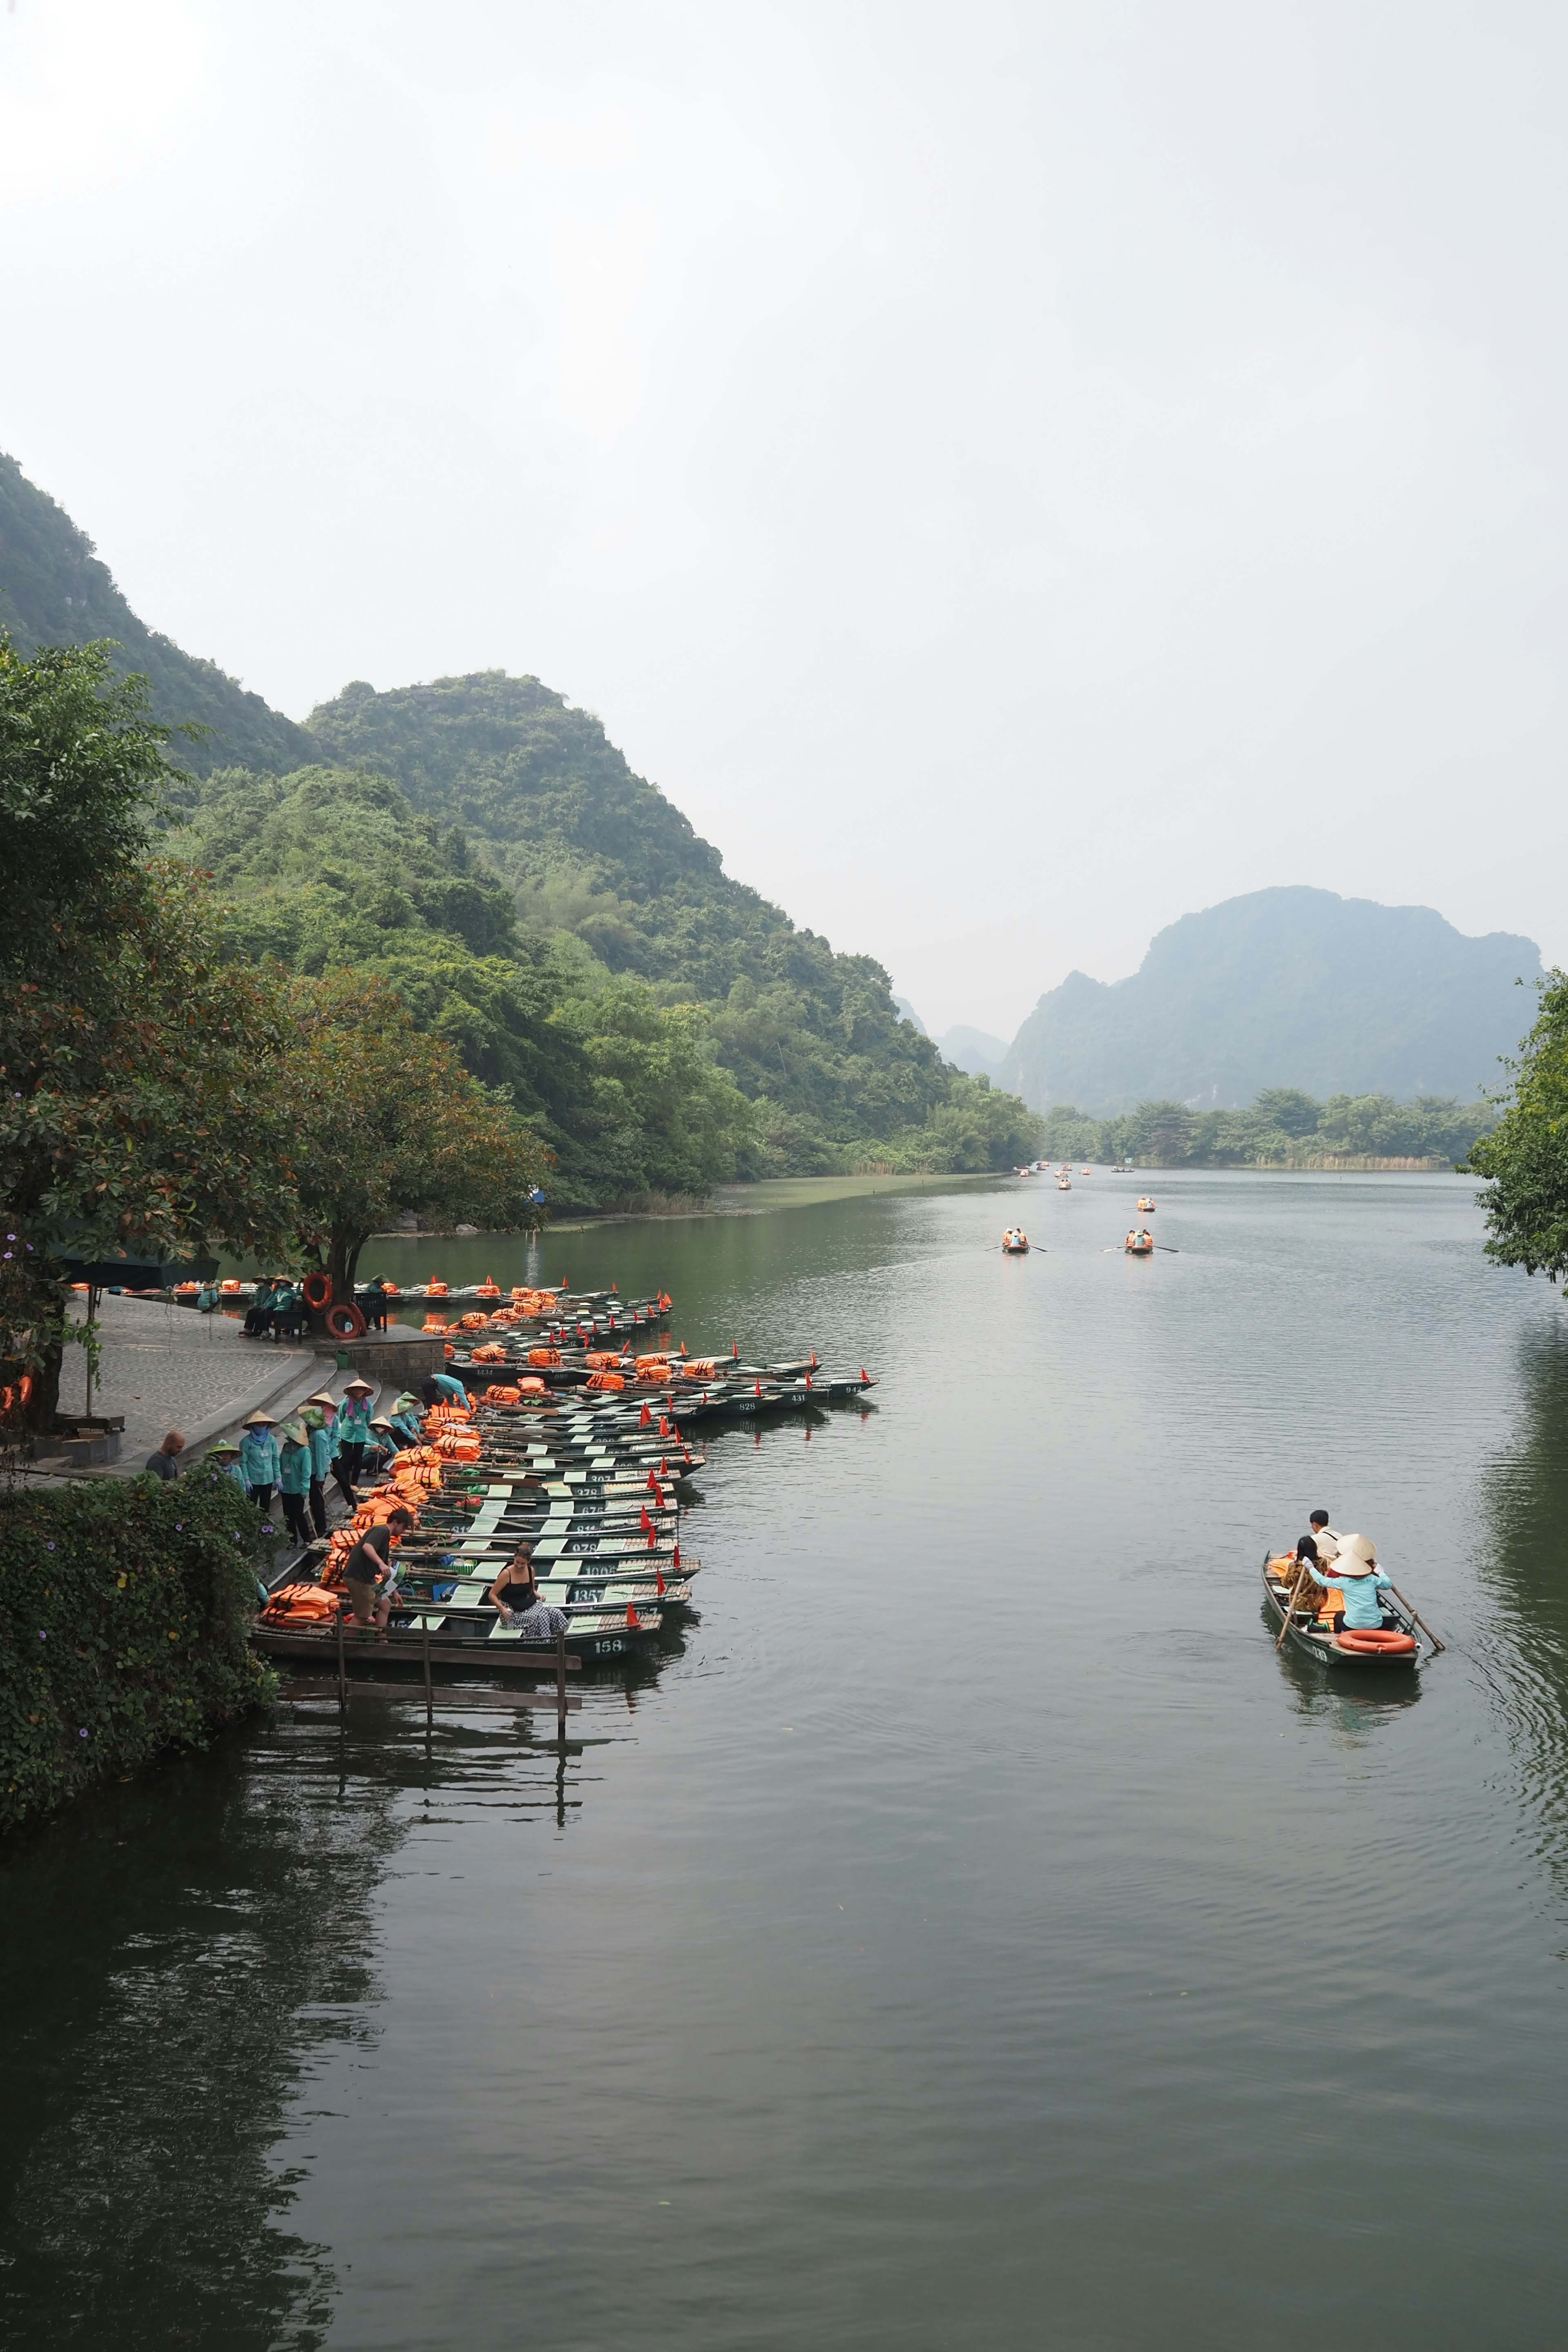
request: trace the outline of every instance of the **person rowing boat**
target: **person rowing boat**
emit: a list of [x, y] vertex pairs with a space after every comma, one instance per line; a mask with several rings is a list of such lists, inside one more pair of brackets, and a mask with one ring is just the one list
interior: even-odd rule
[[1357, 1533], [1344, 1537], [1327, 1573], [1313, 1557], [1303, 1560], [1309, 1576], [1324, 1591], [1338, 1591], [1343, 1598], [1342, 1626], [1347, 1633], [1377, 1633], [1400, 1631], [1395, 1617], [1384, 1610], [1379, 1595], [1384, 1589], [1392, 1589], [1392, 1580], [1380, 1571], [1372, 1538]]

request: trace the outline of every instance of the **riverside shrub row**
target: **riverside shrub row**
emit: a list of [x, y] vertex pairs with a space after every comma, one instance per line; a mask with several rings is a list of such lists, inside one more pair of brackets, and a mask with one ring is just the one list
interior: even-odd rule
[[100, 1481], [58, 1489], [13, 1488], [0, 1496], [0, 1829], [34, 1821], [105, 1779], [131, 1772], [167, 1747], [202, 1747], [213, 1731], [272, 1695], [273, 1678], [246, 1642], [257, 1602], [256, 1576], [271, 1560], [253, 1507], [232, 1479], [201, 1466], [175, 1483]]

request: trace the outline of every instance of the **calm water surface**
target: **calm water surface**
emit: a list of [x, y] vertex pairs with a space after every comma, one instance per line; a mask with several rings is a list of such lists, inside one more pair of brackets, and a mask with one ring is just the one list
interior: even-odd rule
[[[1568, 2331], [1563, 2109], [1567, 1940], [1568, 1330], [1553, 1293], [1484, 1265], [1471, 1186], [1461, 1179], [1163, 1178], [1152, 1263], [1100, 1254], [1126, 1227], [1135, 1183], [875, 1198], [775, 1214], [608, 1228], [524, 1244], [389, 1244], [374, 1270], [668, 1285], [689, 1342], [873, 1368], [876, 1409], [714, 1439], [684, 1541], [701, 1557], [700, 1615], [654, 1678], [590, 1690], [565, 1763], [493, 1716], [447, 1718], [430, 1754], [411, 1712], [282, 1710], [215, 1754], [113, 1790], [5, 1853], [5, 2160], [11, 2196], [0, 2291], [10, 2341], [26, 2345], [657, 2347], [1352, 2347], [1554, 2346]], [[1410, 1688], [1277, 1658], [1258, 1601], [1257, 1562], [1320, 1502], [1378, 1546], [1453, 1649]], [[1006, 1261], [994, 1244], [1020, 1205], [1041, 1251]]]

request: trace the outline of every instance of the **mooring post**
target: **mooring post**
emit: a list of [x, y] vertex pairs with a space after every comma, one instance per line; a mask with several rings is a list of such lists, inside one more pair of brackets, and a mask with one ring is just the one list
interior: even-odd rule
[[564, 1627], [557, 1629], [556, 1641], [556, 1682], [558, 1721], [558, 1737], [563, 1751], [566, 1736], [566, 1685]]
[[337, 1616], [337, 1654], [340, 1710], [346, 1710], [346, 1666], [344, 1646], [343, 1615], [341, 1601]]
[[428, 1738], [433, 1735], [433, 1693], [430, 1655], [430, 1640], [428, 1617], [422, 1618], [423, 1631], [423, 1663], [426, 1706], [426, 1730]]

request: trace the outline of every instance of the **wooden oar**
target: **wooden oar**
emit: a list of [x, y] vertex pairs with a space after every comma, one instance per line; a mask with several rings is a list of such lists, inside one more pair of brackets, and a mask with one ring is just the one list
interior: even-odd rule
[[1434, 1654], [1441, 1654], [1447, 1646], [1438, 1639], [1414, 1608], [1390, 1581], [1389, 1589], [1410, 1617], [1421, 1629], [1432, 1644]]
[[1277, 1654], [1281, 1648], [1291, 1625], [1291, 1621], [1297, 1603], [1298, 1598], [1308, 1577], [1307, 1562], [1302, 1561], [1298, 1564], [1298, 1574], [1289, 1597], [1281, 1630], [1276, 1644]]

